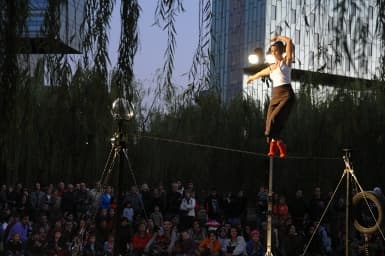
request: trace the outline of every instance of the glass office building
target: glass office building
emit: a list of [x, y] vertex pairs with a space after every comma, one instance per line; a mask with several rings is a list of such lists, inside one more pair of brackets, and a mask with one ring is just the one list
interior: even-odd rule
[[[246, 91], [250, 95], [258, 98], [267, 93], [266, 88], [259, 79], [250, 86], [245, 86], [245, 68], [251, 66], [248, 62], [248, 56], [256, 47], [260, 47], [266, 51], [270, 43], [270, 38], [278, 33], [292, 38], [295, 48], [296, 55], [293, 70], [304, 73], [310, 73], [314, 72], [326, 75], [372, 80], [379, 76], [381, 49], [381, 41], [376, 31], [376, 0], [360, 1], [347, 1], [345, 6], [337, 5], [338, 0], [213, 0], [213, 13], [212, 30], [213, 34], [212, 51], [214, 55], [213, 68], [213, 82], [222, 88], [222, 96], [227, 100]], [[345, 34], [337, 31], [345, 31]]]
[[79, 33], [80, 27], [83, 20], [83, 15], [85, 0], [75, 0], [59, 1], [60, 4], [59, 9], [58, 16], [59, 33], [53, 37], [49, 35], [48, 31], [53, 28], [48, 27], [54, 24], [47, 23], [47, 16], [49, 8], [49, 0], [28, 0], [28, 14], [25, 28], [21, 36], [25, 47], [23, 47], [23, 53], [48, 53], [69, 54], [80, 53], [81, 45], [81, 39]]

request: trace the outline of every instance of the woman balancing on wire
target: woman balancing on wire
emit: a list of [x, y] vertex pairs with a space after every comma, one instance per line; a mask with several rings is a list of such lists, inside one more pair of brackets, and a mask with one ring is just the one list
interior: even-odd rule
[[282, 130], [287, 120], [295, 99], [294, 93], [290, 83], [291, 83], [291, 69], [292, 59], [294, 55], [294, 47], [291, 39], [287, 37], [279, 35], [274, 37], [271, 39], [272, 43], [270, 47], [270, 50], [275, 59], [275, 63], [270, 65], [266, 68], [255, 74], [250, 76], [247, 80], [248, 85], [253, 80], [266, 76], [269, 76], [273, 82], [272, 94], [267, 114], [265, 133], [268, 143], [270, 143], [269, 148], [268, 156], [272, 157], [276, 155], [277, 151], [279, 151], [279, 156], [282, 158], [286, 157], [287, 153], [285, 144], [280, 136]]

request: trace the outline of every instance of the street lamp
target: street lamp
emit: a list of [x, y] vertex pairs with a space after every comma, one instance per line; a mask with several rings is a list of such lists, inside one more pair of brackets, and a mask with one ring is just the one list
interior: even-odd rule
[[248, 55], [248, 60], [250, 64], [255, 65], [262, 64], [264, 61], [264, 53], [262, 48], [258, 47], [257, 46], [249, 56]]
[[[265, 51], [260, 47], [256, 47], [248, 56], [248, 61], [249, 65], [243, 69], [243, 90], [244, 96], [249, 97], [250, 95], [253, 99], [255, 94], [259, 95], [260, 91], [263, 95], [264, 88], [263, 87], [259, 87], [259, 88], [253, 86], [251, 87], [246, 84], [247, 78], [251, 75], [256, 73], [269, 66], [270, 61], [272, 56], [270, 57], [269, 55], [265, 55]], [[270, 85], [268, 79], [264, 78], [262, 78], [262, 82], [268, 84], [266, 85]], [[263, 101], [263, 97], [262, 99], [261, 96], [259, 100]]]

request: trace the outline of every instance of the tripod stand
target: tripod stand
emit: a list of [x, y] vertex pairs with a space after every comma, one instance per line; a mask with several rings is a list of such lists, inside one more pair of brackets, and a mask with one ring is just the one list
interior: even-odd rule
[[99, 183], [102, 187], [107, 184], [113, 170], [119, 158], [118, 165], [116, 176], [117, 180], [115, 186], [114, 193], [117, 203], [117, 211], [115, 214], [113, 234], [114, 234], [114, 243], [113, 247], [114, 255], [119, 255], [117, 239], [119, 235], [118, 231], [120, 223], [120, 219], [119, 217], [122, 210], [122, 206], [120, 201], [122, 186], [125, 156], [128, 159], [126, 151], [126, 142], [123, 138], [123, 135], [121, 131], [121, 125], [119, 125], [118, 131], [114, 133], [111, 139], [111, 149], [102, 174]]
[[117, 179], [114, 192], [115, 198], [117, 202], [117, 212], [115, 213], [114, 228], [114, 247], [113, 254], [118, 255], [120, 254], [117, 242], [119, 235], [118, 230], [120, 222], [119, 216], [122, 211], [122, 202], [119, 201], [122, 193], [123, 175], [125, 164], [126, 161], [134, 182], [137, 185], [135, 177], [127, 151], [127, 143], [128, 139], [123, 131], [123, 126], [134, 118], [134, 113], [132, 104], [124, 98], [117, 98], [112, 105], [111, 113], [117, 124], [117, 130], [110, 139], [111, 143], [111, 149], [109, 154], [102, 174], [99, 183], [102, 186], [107, 183], [112, 172], [119, 157], [119, 161], [116, 176]]
[[[345, 168], [336, 188], [335, 189], [316, 226], [303, 252], [302, 256], [305, 256], [308, 249], [315, 235], [319, 228], [321, 223], [329, 208], [334, 198], [336, 193], [344, 178], [346, 178], [345, 204], [345, 256], [349, 256], [349, 225], [350, 219], [349, 215], [350, 205], [350, 193], [351, 195], [350, 185], [351, 180], [359, 189], [359, 193], [355, 196], [360, 195], [364, 199], [367, 206], [370, 212], [371, 217], [376, 221], [375, 227], [370, 229], [371, 232], [377, 231], [378, 229], [384, 239], [382, 231], [379, 225], [380, 220], [376, 220], [373, 210], [370, 206], [368, 200], [369, 198], [367, 192], [363, 191], [363, 189], [358, 180], [351, 165], [350, 159], [351, 155], [351, 149], [343, 149], [344, 154], [343, 159], [345, 166]], [[377, 207], [380, 207], [380, 203], [377, 203], [375, 197], [370, 197], [371, 200], [374, 201]], [[361, 225], [355, 219], [355, 226], [356, 228]], [[364, 228], [360, 229], [364, 231]], [[353, 202], [355, 201], [353, 197]]]
[[123, 153], [126, 149], [126, 144], [124, 140], [122, 139], [123, 135], [122, 135], [121, 131], [119, 131], [114, 133], [112, 138], [110, 139], [111, 143], [111, 149], [108, 156], [104, 169], [100, 178], [99, 183], [100, 185], [106, 184], [114, 168], [116, 163], [116, 160], [119, 156], [119, 167], [118, 178], [120, 181], [120, 176], [122, 172], [121, 169], [123, 169], [124, 159]]
[[134, 118], [134, 109], [132, 105], [129, 101], [124, 98], [118, 98], [112, 103], [111, 113], [114, 119], [117, 123], [117, 131], [113, 135], [113, 136], [110, 140], [112, 146], [102, 174], [100, 179], [99, 184], [106, 184], [111, 173], [114, 168], [117, 158], [119, 157], [118, 180], [116, 188], [117, 189], [116, 193], [119, 197], [124, 167], [124, 159], [126, 158], [129, 167], [131, 171], [132, 176], [135, 183], [136, 184], [135, 176], [134, 176], [128, 156], [126, 147], [128, 138], [124, 136], [123, 129], [124, 125], [130, 121]]

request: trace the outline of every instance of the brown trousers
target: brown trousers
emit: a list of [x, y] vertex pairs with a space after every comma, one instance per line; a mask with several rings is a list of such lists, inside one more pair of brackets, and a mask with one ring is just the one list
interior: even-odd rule
[[286, 122], [291, 111], [293, 105], [295, 101], [295, 96], [292, 88], [290, 84], [285, 84], [277, 87], [273, 87], [272, 92], [270, 103], [268, 109], [266, 121], [265, 135], [269, 138], [280, 139], [280, 134]]

